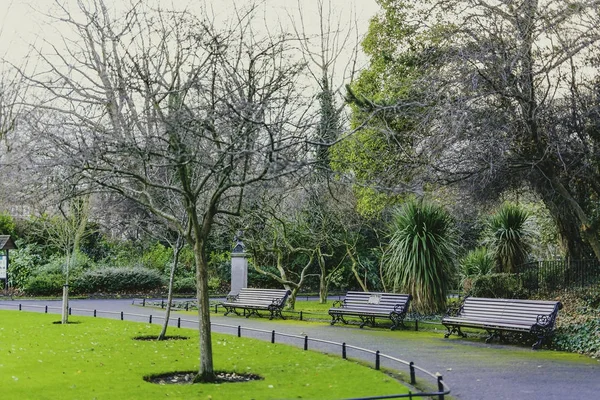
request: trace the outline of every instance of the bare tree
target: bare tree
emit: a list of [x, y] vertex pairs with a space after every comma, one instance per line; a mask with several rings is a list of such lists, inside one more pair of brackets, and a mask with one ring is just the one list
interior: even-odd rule
[[[238, 215], [244, 200], [245, 189], [260, 182], [293, 173], [306, 164], [306, 138], [312, 124], [309, 105], [302, 93], [301, 76], [302, 66], [289, 56], [293, 48], [285, 35], [260, 36], [253, 31], [254, 9], [239, 10], [234, 20], [219, 25], [209, 16], [198, 17], [192, 13], [148, 9], [140, 2], [131, 5], [120, 18], [115, 17], [102, 0], [79, 2], [76, 11], [61, 7], [56, 19], [72, 31], [63, 37], [63, 43], [47, 43], [52, 52], [39, 50], [37, 54], [46, 69], [26, 75], [37, 96], [35, 117], [29, 120], [32, 131], [45, 134], [39, 151], [48, 166], [64, 171], [78, 190], [115, 192], [135, 202], [173, 227], [183, 235], [195, 253], [200, 339], [200, 365], [196, 381], [213, 381], [215, 377], [212, 355], [206, 245], [215, 221], [221, 215]], [[178, 198], [185, 211], [185, 223], [163, 202], [172, 197]], [[44, 151], [44, 146], [51, 146], [52, 151]]]

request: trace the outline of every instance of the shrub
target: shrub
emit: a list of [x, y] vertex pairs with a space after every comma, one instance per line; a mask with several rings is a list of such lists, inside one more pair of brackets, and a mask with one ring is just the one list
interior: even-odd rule
[[391, 283], [395, 289], [411, 294], [414, 299], [412, 305], [418, 311], [424, 313], [435, 312], [445, 308], [453, 274], [455, 252], [457, 244], [453, 221], [450, 216], [443, 208], [430, 203], [412, 200], [404, 204], [402, 208], [395, 213], [393, 222], [389, 247], [384, 264], [386, 277]]
[[473, 279], [471, 289], [469, 295], [477, 297], [517, 299], [522, 298], [527, 298], [526, 293], [522, 286], [520, 278], [516, 274], [499, 273], [495, 274], [482, 275]]
[[39, 254], [39, 250], [38, 246], [31, 244], [25, 245], [19, 241], [17, 244], [17, 249], [10, 252], [10, 261], [8, 269], [9, 286], [24, 289], [31, 275], [38, 267], [41, 262], [41, 258]]
[[499, 271], [503, 272], [512, 273], [517, 272], [517, 267], [526, 262], [531, 248], [533, 233], [530, 226], [530, 220], [529, 213], [518, 205], [510, 203], [504, 203], [496, 213], [490, 217], [486, 230], [487, 242], [494, 253]]
[[138, 267], [133, 268], [105, 268], [87, 271], [74, 280], [73, 284], [75, 292], [82, 293], [139, 293], [151, 291], [158, 289], [164, 286], [164, 281], [160, 274], [156, 271]]
[[556, 298], [561, 301], [563, 305], [563, 309], [559, 312], [553, 342], [555, 349], [590, 355], [596, 358], [600, 358], [600, 319], [597, 318], [600, 313], [600, 286], [596, 286], [588, 289], [582, 289], [576, 292], [567, 294], [562, 294]]
[[62, 274], [44, 274], [30, 277], [24, 288], [24, 293], [33, 296], [58, 296], [62, 294], [63, 286], [65, 282], [64, 278]]
[[193, 277], [182, 277], [184, 278], [179, 278], [174, 281], [173, 285], [173, 289], [174, 293], [181, 294], [194, 294], [195, 296], [196, 290], [196, 279]]

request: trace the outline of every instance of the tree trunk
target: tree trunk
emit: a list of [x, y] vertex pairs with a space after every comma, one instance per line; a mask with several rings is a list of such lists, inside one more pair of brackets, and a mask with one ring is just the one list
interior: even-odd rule
[[212, 351], [210, 311], [208, 285], [207, 263], [205, 258], [203, 242], [197, 240], [194, 245], [194, 250], [196, 262], [197, 301], [198, 305], [199, 328], [200, 360], [199, 372], [194, 381], [197, 382], [214, 382], [216, 378], [214, 371]]
[[174, 254], [174, 258], [173, 262], [171, 266], [169, 280], [168, 289], [167, 304], [165, 312], [165, 317], [162, 329], [157, 339], [157, 340], [161, 341], [166, 339], [166, 335], [169, 323], [173, 297], [173, 288], [175, 271], [178, 264], [179, 255], [182, 247], [182, 242], [181, 237], [178, 237], [174, 247], [173, 245]]
[[63, 324], [67, 324], [68, 322], [68, 315], [69, 307], [68, 302], [69, 290], [69, 286], [70, 285], [67, 284], [63, 285], [62, 307], [62, 314], [61, 323]]

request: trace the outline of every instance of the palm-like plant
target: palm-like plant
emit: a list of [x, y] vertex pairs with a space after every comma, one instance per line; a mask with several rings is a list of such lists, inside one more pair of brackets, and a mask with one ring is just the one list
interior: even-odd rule
[[487, 237], [486, 242], [493, 251], [498, 269], [501, 272], [511, 273], [516, 272], [518, 267], [527, 261], [528, 255], [532, 247], [531, 241], [534, 236], [529, 224], [529, 213], [519, 206], [513, 203], [504, 203], [496, 213], [489, 218], [487, 226]]
[[447, 294], [450, 288], [454, 264], [457, 243], [453, 222], [450, 216], [443, 208], [427, 202], [411, 200], [406, 203], [395, 213], [391, 229], [391, 237], [384, 261], [385, 278], [390, 282], [394, 289], [409, 293], [413, 296], [413, 307], [418, 311], [424, 313], [434, 312], [444, 308], [446, 304]]
[[494, 255], [487, 247], [479, 247], [468, 252], [460, 261], [459, 269], [461, 280], [461, 285], [465, 291], [469, 291], [472, 280], [478, 276], [487, 275], [495, 272], [496, 263]]

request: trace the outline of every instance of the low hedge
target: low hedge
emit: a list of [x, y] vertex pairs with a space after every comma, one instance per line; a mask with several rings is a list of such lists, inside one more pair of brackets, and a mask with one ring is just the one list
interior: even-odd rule
[[527, 294], [522, 285], [520, 278], [516, 274], [500, 273], [481, 275], [473, 279], [471, 289], [470, 287], [469, 295], [476, 297], [519, 299], [527, 298]]
[[26, 282], [23, 291], [26, 295], [35, 296], [58, 296], [62, 294], [63, 286], [65, 283], [65, 277], [61, 274], [44, 274], [30, 277]]
[[133, 268], [105, 268], [93, 270], [88, 270], [75, 279], [72, 283], [73, 291], [80, 294], [109, 293], [140, 293], [152, 291], [159, 289], [165, 285], [164, 279], [157, 271], [148, 269], [141, 267]]

